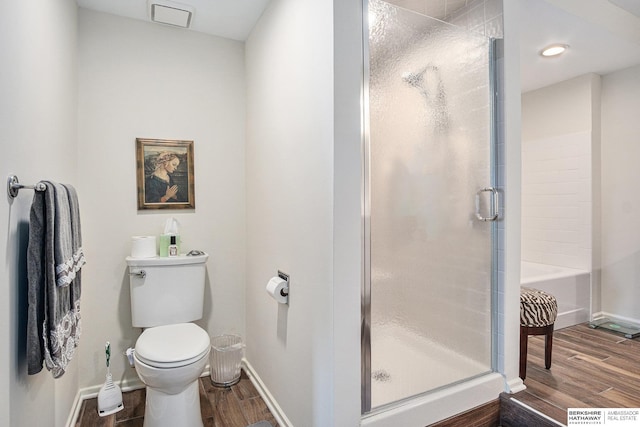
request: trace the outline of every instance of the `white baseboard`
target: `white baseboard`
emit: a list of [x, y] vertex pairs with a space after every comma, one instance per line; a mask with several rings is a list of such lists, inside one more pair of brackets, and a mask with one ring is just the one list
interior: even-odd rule
[[249, 362], [244, 357], [242, 360], [242, 365], [247, 375], [262, 398], [276, 420], [279, 426], [286, 427], [293, 427], [293, 425], [287, 417], [282, 409], [268, 390]]
[[[69, 416], [67, 420], [66, 427], [75, 427], [81, 410], [83, 401], [97, 397], [99, 391], [103, 384], [101, 384], [79, 389], [76, 394]], [[122, 392], [126, 392], [140, 389], [145, 387], [144, 383], [141, 382], [137, 376], [135, 379], [127, 379], [119, 381], [114, 381], [114, 384], [118, 385]]]
[[618, 321], [621, 323], [626, 323], [634, 325], [640, 325], [640, 319], [633, 318], [622, 316], [616, 314], [605, 312], [599, 312], [593, 314], [592, 318], [595, 319], [603, 317], [609, 318], [613, 320]]
[[80, 390], [78, 390], [75, 397], [66, 423], [66, 427], [72, 427], [76, 426], [78, 418], [82, 405], [82, 401], [84, 400], [81, 395]]
[[557, 330], [576, 325], [589, 321], [589, 314], [587, 310], [583, 308], [579, 308], [577, 309], [569, 310], [562, 312], [558, 312], [556, 320], [554, 324], [554, 330]]
[[[288, 419], [274, 398], [268, 390], [249, 362], [243, 358], [242, 365], [247, 375], [274, 417], [279, 425], [283, 427], [292, 427], [292, 423]], [[66, 427], [75, 427], [81, 410], [83, 401], [97, 397], [99, 391], [103, 384], [83, 388], [78, 390], [75, 397], [67, 420]], [[146, 387], [136, 375], [136, 379], [126, 379], [118, 382], [114, 381], [120, 388], [122, 392], [128, 392]], [[208, 364], [200, 377], [208, 377], [211, 371]]]
[[507, 391], [512, 394], [519, 392], [526, 389], [526, 385], [525, 387], [523, 380], [518, 377], [511, 380], [507, 381], [507, 386], [508, 390]]

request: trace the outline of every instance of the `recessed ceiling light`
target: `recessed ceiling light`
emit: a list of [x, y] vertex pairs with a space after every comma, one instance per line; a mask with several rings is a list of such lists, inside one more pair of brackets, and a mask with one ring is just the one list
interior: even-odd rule
[[540, 53], [543, 57], [550, 57], [557, 56], [565, 52], [566, 50], [569, 46], [565, 44], [555, 44], [547, 47], [543, 49]]

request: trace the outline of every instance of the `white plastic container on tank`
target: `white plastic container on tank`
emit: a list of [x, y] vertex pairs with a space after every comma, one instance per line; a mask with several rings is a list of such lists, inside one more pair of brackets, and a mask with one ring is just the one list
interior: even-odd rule
[[126, 261], [129, 267], [130, 281], [132, 324], [135, 327], [147, 328], [156, 326], [190, 322], [200, 319], [203, 315], [203, 304], [207, 254], [194, 256], [182, 255], [174, 257], [135, 258], [127, 257]]

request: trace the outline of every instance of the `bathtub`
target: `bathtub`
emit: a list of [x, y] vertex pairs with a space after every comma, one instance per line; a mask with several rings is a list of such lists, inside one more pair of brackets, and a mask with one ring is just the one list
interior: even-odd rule
[[523, 261], [521, 265], [521, 285], [542, 290], [555, 296], [558, 303], [558, 315], [554, 329], [558, 329], [589, 321], [590, 317], [590, 271], [568, 268], [559, 266], [527, 262]]

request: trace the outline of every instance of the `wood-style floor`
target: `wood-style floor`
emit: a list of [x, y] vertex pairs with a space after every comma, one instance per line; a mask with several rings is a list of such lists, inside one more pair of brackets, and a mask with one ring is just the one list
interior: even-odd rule
[[[239, 383], [230, 387], [217, 387], [213, 386], [209, 377], [203, 377], [199, 378], [201, 409], [204, 427], [245, 427], [263, 421], [267, 421], [274, 427], [278, 427], [278, 424], [261, 397], [243, 370]], [[145, 389], [131, 391], [123, 394], [124, 409], [117, 413], [106, 417], [99, 417], [97, 411], [97, 398], [89, 399], [84, 401], [75, 427], [143, 427], [145, 400]]]
[[640, 408], [640, 338], [627, 339], [622, 335], [600, 329], [591, 329], [586, 323], [555, 331], [553, 339], [552, 362], [550, 370], [544, 369], [544, 336], [530, 336], [525, 384], [527, 389], [512, 396], [522, 402], [566, 425], [567, 421], [567, 408]]
[[[619, 334], [600, 329], [591, 329], [586, 323], [554, 331], [552, 362], [551, 370], [544, 369], [544, 336], [529, 336], [527, 375], [525, 380], [526, 390], [511, 396], [531, 407], [566, 425], [568, 408], [640, 408], [640, 338], [628, 339]], [[278, 426], [276, 421], [244, 372], [240, 382], [232, 387], [222, 388], [214, 387], [207, 376], [200, 379], [200, 389], [202, 412], [205, 427], [245, 427], [263, 420], [269, 421], [274, 427]], [[117, 414], [102, 418], [97, 416], [96, 399], [87, 400], [83, 404], [76, 427], [130, 427], [143, 425], [144, 405], [144, 389], [123, 394], [125, 409]], [[488, 412], [496, 419], [495, 401]], [[455, 422], [443, 425], [451, 426], [468, 425]], [[494, 421], [488, 422], [482, 425], [495, 425]]]

